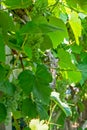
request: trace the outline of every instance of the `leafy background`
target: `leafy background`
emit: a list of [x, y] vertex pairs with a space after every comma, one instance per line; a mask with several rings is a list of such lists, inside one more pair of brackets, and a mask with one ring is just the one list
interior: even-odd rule
[[[66, 130], [68, 126], [70, 130], [74, 129], [75, 126], [78, 130], [83, 129], [85, 121], [87, 120], [86, 111], [87, 113], [87, 49], [87, 0], [61, 0], [63, 1], [55, 0], [14, 0], [16, 1], [8, 0], [1, 0], [0, 3], [0, 123], [5, 123], [8, 118], [8, 113], [11, 112], [14, 120], [13, 126], [18, 130], [20, 129], [21, 119], [24, 123], [24, 130], [30, 130], [39, 129], [46, 130], [48, 129], [53, 130], [57, 129], [62, 130]], [[38, 120], [32, 120], [36, 118]]]

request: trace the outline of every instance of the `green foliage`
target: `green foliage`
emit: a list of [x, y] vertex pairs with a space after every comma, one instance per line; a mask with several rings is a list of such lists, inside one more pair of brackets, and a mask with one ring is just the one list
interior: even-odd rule
[[13, 96], [15, 92], [16, 88], [14, 84], [13, 84], [8, 81], [3, 81], [5, 82], [0, 82], [0, 91], [1, 91], [5, 94], [9, 96]]
[[[24, 130], [36, 128], [44, 129], [48, 129], [48, 125], [50, 130], [55, 129], [64, 129], [65, 124], [64, 123], [68, 120], [79, 123], [80, 113], [85, 111], [86, 107], [84, 102], [87, 98], [87, 36], [87, 15], [86, 17], [87, 9], [87, 0], [61, 0], [63, 1], [55, 0], [5, 0], [0, 2], [1, 6], [0, 11], [0, 123], [5, 121], [7, 118], [7, 113], [12, 112], [14, 120], [17, 122], [18, 119], [23, 118], [27, 126], [24, 129]], [[80, 123], [77, 129], [81, 128]], [[33, 120], [33, 118], [38, 118], [40, 119]], [[19, 122], [17, 125], [16, 127], [19, 127]], [[82, 121], [85, 121], [84, 117]], [[45, 121], [41, 121], [39, 120], [47, 120]]]
[[3, 103], [0, 103], [0, 123], [6, 119], [7, 113], [6, 107], [5, 107]]
[[22, 111], [23, 115], [28, 116], [30, 117], [28, 118], [35, 118], [37, 114], [36, 107], [36, 105], [31, 101], [33, 100], [31, 100], [27, 98], [28, 99], [24, 99], [23, 102], [22, 107]]
[[14, 24], [11, 16], [8, 15], [10, 14], [4, 11], [0, 11], [0, 20], [1, 18], [0, 23], [0, 27], [2, 28], [2, 32], [5, 33], [7, 33], [7, 31], [13, 31], [14, 29]]
[[52, 77], [49, 71], [45, 65], [41, 64], [37, 66], [35, 77], [36, 77], [33, 90], [34, 95], [38, 100], [44, 104], [48, 105], [50, 100], [51, 89], [49, 85], [49, 84], [52, 80]]
[[[81, 35], [81, 22], [79, 18], [78, 19], [78, 14], [75, 12], [71, 12], [70, 17], [69, 15], [70, 19], [69, 22], [75, 36], [76, 44], [79, 45], [79, 38]], [[79, 30], [79, 31], [78, 32], [78, 30]]]
[[14, 1], [10, 0], [5, 0], [5, 2], [4, 2], [6, 6], [7, 7], [11, 9], [15, 9], [24, 8], [28, 8], [31, 4], [32, 6], [32, 0], [18, 0]]
[[23, 90], [26, 94], [28, 94], [32, 91], [34, 79], [34, 75], [33, 75], [32, 71], [28, 70], [23, 71], [21, 74], [20, 74], [18, 78], [19, 80], [19, 85]]
[[0, 82], [4, 80], [2, 79], [4, 79], [6, 75], [6, 71], [4, 67], [1, 65], [0, 66], [0, 72], [2, 75], [0, 79]]
[[4, 41], [1, 30], [0, 31], [0, 62], [5, 62], [5, 48]]
[[[68, 35], [66, 27], [62, 20], [58, 18], [54, 17], [50, 17], [49, 19], [49, 23], [55, 25], [53, 26], [57, 26], [61, 28], [59, 30], [52, 33], [51, 32], [48, 34], [52, 41], [53, 45], [54, 49], [55, 48], [60, 44], [61, 44], [62, 41], [63, 43], [64, 38], [68, 38]], [[62, 36], [61, 34], [62, 32]], [[56, 38], [56, 36], [57, 36], [57, 37]]]

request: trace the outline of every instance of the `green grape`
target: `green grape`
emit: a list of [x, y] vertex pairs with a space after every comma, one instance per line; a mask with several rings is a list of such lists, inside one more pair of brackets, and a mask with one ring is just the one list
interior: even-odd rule
[[43, 42], [43, 38], [42, 34], [37, 34], [33, 35], [30, 35], [29, 42], [29, 44], [28, 42], [30, 49], [31, 47], [32, 53], [32, 60], [35, 61], [39, 60], [39, 53], [38, 49], [40, 48], [40, 44]]
[[9, 96], [5, 95], [3, 98], [3, 102], [6, 107], [8, 111], [15, 111], [18, 107], [20, 101], [21, 103], [21, 98], [22, 98], [20, 93], [22, 93], [20, 91], [16, 91], [14, 95], [13, 96]]

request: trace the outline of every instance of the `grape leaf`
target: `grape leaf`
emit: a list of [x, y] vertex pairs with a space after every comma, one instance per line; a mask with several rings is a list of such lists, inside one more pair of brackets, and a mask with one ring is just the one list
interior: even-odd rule
[[64, 38], [68, 38], [68, 35], [66, 27], [63, 21], [60, 19], [53, 17], [49, 17], [49, 24], [51, 24], [59, 28], [61, 28], [53, 32], [51, 32], [48, 34], [51, 40], [52, 40], [53, 46], [55, 48], [60, 44], [62, 44], [60, 43], [64, 41]]
[[22, 89], [24, 93], [28, 94], [32, 91], [34, 79], [34, 75], [33, 75], [32, 71], [28, 70], [23, 70], [25, 71], [21, 72], [18, 78], [19, 82], [19, 85]]
[[72, 112], [70, 108], [67, 103], [61, 101], [59, 95], [60, 94], [56, 92], [52, 92], [51, 95], [51, 99], [55, 101], [59, 107], [63, 110], [66, 115], [67, 116], [71, 116], [72, 114]]
[[37, 83], [40, 81], [36, 82], [35, 83], [35, 84], [33, 88], [33, 93], [34, 97], [38, 100], [43, 104], [48, 105], [50, 100], [51, 88], [48, 86], [44, 84], [40, 83]]
[[4, 11], [0, 11], [0, 27], [1, 27], [4, 34], [6, 34], [8, 30], [9, 31], [14, 31], [15, 29], [15, 28], [12, 18], [9, 14], [10, 13], [8, 13]]
[[0, 66], [0, 74], [2, 74], [2, 76], [0, 78], [0, 82], [3, 81], [6, 75], [6, 71], [4, 67], [1, 65]]
[[53, 48], [52, 42], [49, 36], [48, 35], [44, 35], [43, 37], [43, 41], [40, 45], [40, 48], [42, 51], [46, 51], [45, 50]]
[[[79, 18], [77, 13], [75, 12], [71, 12], [71, 14], [69, 16], [69, 22], [74, 34], [77, 46], [78, 44], [79, 46], [79, 39], [81, 35], [81, 20]], [[78, 32], [78, 30], [79, 30], [79, 31]]]
[[26, 99], [23, 100], [22, 108], [22, 112], [24, 116], [29, 116], [29, 118], [35, 118], [37, 115], [36, 105], [33, 103], [31, 99], [26, 98]]
[[83, 12], [87, 13], [87, 0], [77, 0], [77, 2]]
[[5, 48], [4, 39], [3, 38], [1, 28], [0, 31], [0, 62], [5, 62]]
[[40, 103], [36, 103], [37, 109], [39, 115], [41, 120], [43, 119], [46, 120], [48, 119], [48, 114], [46, 108], [44, 107], [45, 106]]
[[11, 0], [5, 0], [4, 2], [7, 7], [11, 9], [17, 9], [24, 8], [28, 8], [31, 4], [32, 6], [32, 0], [13, 0], [15, 1]]
[[62, 69], [62, 71], [61, 71], [64, 78], [68, 79], [70, 82], [79, 82], [80, 81], [82, 76], [81, 77], [81, 73], [77, 67], [72, 63], [70, 54], [64, 50], [63, 49], [59, 49], [58, 52], [58, 56], [60, 60], [59, 63], [60, 69]]
[[36, 78], [39, 83], [45, 84], [49, 85], [49, 84], [52, 80], [52, 76], [46, 65], [42, 64], [38, 64], [37, 66], [36, 73]]
[[10, 96], [13, 96], [15, 92], [16, 88], [14, 84], [11, 83], [7, 80], [3, 82], [0, 82], [0, 91], [4, 92], [4, 94], [6, 94]]
[[48, 69], [44, 64], [38, 64], [37, 67], [35, 76], [36, 78], [33, 89], [33, 93], [36, 98], [41, 102], [44, 104], [49, 104], [50, 96], [51, 92], [51, 88], [49, 87], [49, 83], [52, 82], [52, 78], [51, 74]]

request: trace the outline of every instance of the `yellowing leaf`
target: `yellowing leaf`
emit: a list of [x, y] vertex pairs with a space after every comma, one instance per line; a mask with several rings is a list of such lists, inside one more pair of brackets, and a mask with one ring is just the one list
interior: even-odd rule
[[71, 12], [69, 16], [70, 16], [69, 22], [74, 34], [77, 46], [78, 44], [79, 46], [79, 38], [81, 35], [81, 22], [79, 18], [78, 19], [78, 14], [75, 12]]
[[48, 0], [48, 4], [51, 5], [55, 4], [55, 0]]

